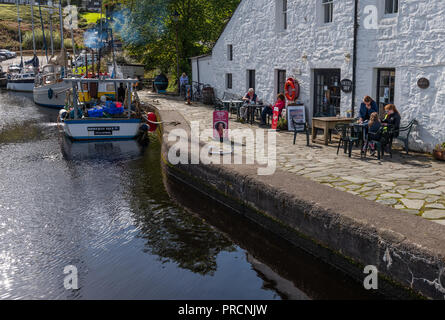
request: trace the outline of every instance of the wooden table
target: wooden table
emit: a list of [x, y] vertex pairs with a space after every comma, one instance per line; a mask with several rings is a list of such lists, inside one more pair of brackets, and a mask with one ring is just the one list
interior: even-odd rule
[[[352, 118], [340, 117], [323, 117], [319, 118], [312, 118], [312, 141], [315, 143], [323, 143], [328, 146], [330, 140], [331, 132], [337, 124], [342, 123], [351, 123], [356, 120]], [[317, 129], [322, 129], [324, 132], [323, 139], [317, 139]]]

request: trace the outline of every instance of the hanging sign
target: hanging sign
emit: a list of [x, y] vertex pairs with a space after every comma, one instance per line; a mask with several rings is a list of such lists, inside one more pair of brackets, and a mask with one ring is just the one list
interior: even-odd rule
[[429, 88], [430, 84], [429, 80], [425, 78], [420, 78], [417, 83], [418, 87], [422, 89], [426, 89]]
[[352, 92], [353, 84], [354, 83], [350, 80], [348, 79], [345, 79], [341, 80], [341, 89], [344, 93], [348, 93]]

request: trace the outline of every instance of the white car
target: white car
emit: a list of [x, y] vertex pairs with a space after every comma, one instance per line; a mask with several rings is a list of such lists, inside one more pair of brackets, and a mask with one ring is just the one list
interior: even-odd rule
[[7, 59], [11, 59], [17, 57], [17, 54], [14, 52], [4, 49], [0, 49], [0, 55], [2, 55], [6, 56]]

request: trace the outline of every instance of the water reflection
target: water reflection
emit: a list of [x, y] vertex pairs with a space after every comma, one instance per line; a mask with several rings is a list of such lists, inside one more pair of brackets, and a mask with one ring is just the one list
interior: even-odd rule
[[[152, 170], [159, 167], [159, 157], [148, 156], [140, 163], [141, 167], [133, 167], [131, 171], [131, 177], [127, 180], [133, 182], [128, 185], [129, 197], [135, 223], [141, 232], [139, 236], [147, 242], [144, 251], [157, 255], [162, 262], [175, 262], [180, 267], [202, 275], [213, 275], [217, 268], [216, 258], [221, 251], [234, 252], [236, 247], [227, 237], [202, 221], [202, 219], [184, 210], [177, 210], [164, 190], [162, 170]], [[150, 143], [150, 154], [160, 154], [160, 142], [156, 139]]]

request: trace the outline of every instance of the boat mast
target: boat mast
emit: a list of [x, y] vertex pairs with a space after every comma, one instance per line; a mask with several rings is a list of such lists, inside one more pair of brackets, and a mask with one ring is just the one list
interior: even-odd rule
[[67, 1], [67, 2], [69, 9], [70, 15], [69, 13], [70, 18], [69, 23], [70, 23], [70, 27], [72, 42], [73, 54], [74, 58], [76, 55], [75, 42], [73, 33], [72, 20], [72, 9], [70, 4], [70, 0]]
[[[36, 55], [36, 42], [35, 37], [34, 20], [34, 0], [32, 0], [30, 1], [31, 11], [31, 19], [32, 25], [33, 43], [33, 54]], [[39, 3], [40, 5], [40, 2]]]
[[61, 45], [61, 49], [63, 52], [64, 47], [64, 43], [63, 28], [63, 24], [62, 7], [62, 2], [63, 1], [59, 0], [59, 10], [60, 28]]
[[21, 28], [21, 22], [20, 15], [19, 4], [19, 0], [16, 0], [17, 8], [18, 27], [19, 35], [20, 50], [21, 64], [21, 68], [23, 68], [23, 52], [22, 45]]
[[38, 8], [39, 8], [40, 20], [42, 28], [42, 33], [44, 45], [45, 53], [47, 62], [48, 64], [48, 51], [46, 39], [45, 34], [43, 19], [41, 8], [41, 5], [39, 1]]
[[54, 49], [53, 32], [53, 23], [52, 19], [53, 9], [53, 5], [51, 1], [48, 1], [49, 11], [50, 28], [51, 46], [51, 55], [53, 58], [54, 54]]

